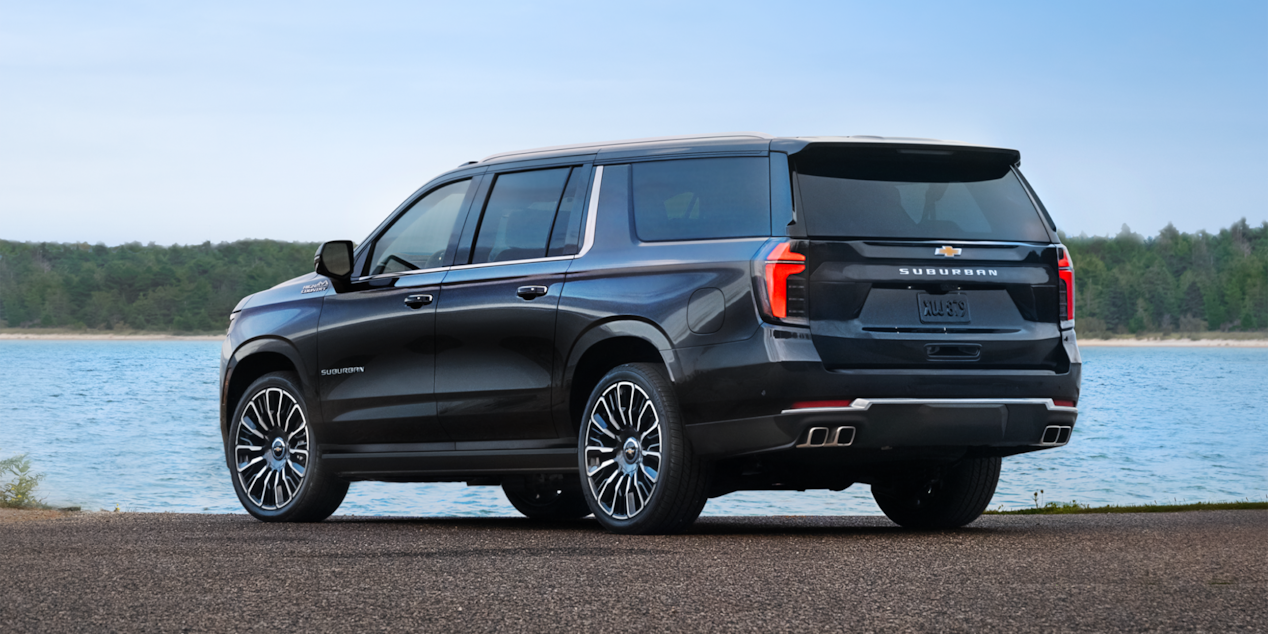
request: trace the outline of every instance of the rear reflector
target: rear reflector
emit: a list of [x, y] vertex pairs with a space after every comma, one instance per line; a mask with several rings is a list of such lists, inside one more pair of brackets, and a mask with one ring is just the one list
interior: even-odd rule
[[1065, 407], [1075, 407], [1075, 402], [1070, 400], [1063, 400], [1053, 399], [1054, 406]]
[[853, 401], [853, 399], [845, 400], [833, 400], [797, 402], [793, 404], [791, 409], [824, 408], [838, 408], [849, 407]]

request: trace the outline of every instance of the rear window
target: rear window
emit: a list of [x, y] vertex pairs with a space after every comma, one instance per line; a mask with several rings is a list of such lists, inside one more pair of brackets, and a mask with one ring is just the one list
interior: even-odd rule
[[1040, 215], [1011, 166], [1016, 155], [1006, 152], [855, 148], [818, 150], [796, 158], [797, 180], [801, 197], [797, 213], [805, 218], [807, 234], [812, 237], [865, 238], [955, 239], [1047, 242], [1051, 239]]
[[770, 235], [770, 208], [768, 160], [764, 157], [734, 157], [661, 161], [633, 164], [633, 197], [637, 235], [641, 241], [663, 241], [765, 236]]

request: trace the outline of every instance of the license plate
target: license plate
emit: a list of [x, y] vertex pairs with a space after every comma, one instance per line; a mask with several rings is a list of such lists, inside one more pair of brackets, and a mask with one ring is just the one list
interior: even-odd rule
[[970, 323], [969, 303], [966, 295], [953, 293], [941, 295], [933, 295], [925, 293], [921, 293], [917, 295], [919, 320], [923, 323]]

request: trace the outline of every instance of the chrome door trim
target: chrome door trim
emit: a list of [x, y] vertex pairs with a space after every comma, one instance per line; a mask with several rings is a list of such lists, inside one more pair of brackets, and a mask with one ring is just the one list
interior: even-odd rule
[[588, 206], [586, 218], [585, 236], [581, 250], [574, 257], [578, 258], [587, 254], [594, 244], [598, 205], [604, 166], [599, 165], [594, 167], [594, 176], [591, 194]]

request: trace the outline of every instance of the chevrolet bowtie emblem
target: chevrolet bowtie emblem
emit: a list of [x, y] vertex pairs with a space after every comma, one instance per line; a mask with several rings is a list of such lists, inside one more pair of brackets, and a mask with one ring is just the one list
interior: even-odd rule
[[942, 246], [942, 247], [935, 249], [935, 254], [947, 257], [954, 257], [960, 255], [962, 251], [961, 249], [950, 246]]

